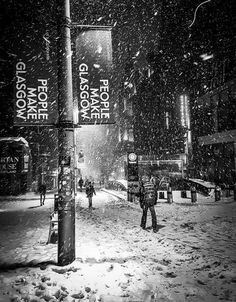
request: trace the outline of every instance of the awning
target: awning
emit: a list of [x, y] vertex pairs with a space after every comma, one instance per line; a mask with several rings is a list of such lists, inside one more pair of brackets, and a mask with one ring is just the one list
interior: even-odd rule
[[215, 144], [232, 142], [236, 142], [236, 130], [234, 129], [235, 130], [230, 130], [228, 131], [215, 133], [211, 135], [203, 136], [198, 138], [198, 141], [200, 145], [210, 145]]

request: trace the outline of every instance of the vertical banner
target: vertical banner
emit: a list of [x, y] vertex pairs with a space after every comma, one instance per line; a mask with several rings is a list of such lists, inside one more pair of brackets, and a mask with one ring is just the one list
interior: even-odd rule
[[111, 28], [88, 27], [90, 28], [81, 28], [76, 38], [76, 52], [77, 84], [78, 105], [79, 111], [79, 125], [100, 124], [109, 124], [114, 123], [114, 118], [111, 87], [112, 65], [112, 51]]
[[57, 76], [57, 54], [56, 37], [57, 33], [55, 25], [45, 21], [39, 24], [33, 22], [28, 24], [25, 22], [20, 30], [14, 45], [14, 50], [16, 54], [15, 63], [14, 103], [14, 124], [18, 126], [28, 126], [53, 125], [57, 120], [57, 99], [58, 95]]

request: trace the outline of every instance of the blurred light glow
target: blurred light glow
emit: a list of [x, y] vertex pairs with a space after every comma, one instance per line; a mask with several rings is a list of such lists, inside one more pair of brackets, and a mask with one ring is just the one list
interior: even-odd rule
[[201, 60], [205, 61], [213, 58], [215, 56], [212, 54], [203, 54], [199, 56], [203, 59]]
[[189, 106], [189, 100], [187, 95], [185, 94], [181, 95], [180, 96], [180, 110], [181, 124], [183, 127], [190, 128], [190, 123]]

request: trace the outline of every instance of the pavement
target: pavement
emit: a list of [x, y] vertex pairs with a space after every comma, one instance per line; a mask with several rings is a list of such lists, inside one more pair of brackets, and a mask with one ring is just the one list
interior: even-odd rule
[[[0, 201], [8, 201], [25, 200], [39, 200], [39, 194], [34, 192], [28, 192], [24, 194], [15, 195], [1, 196], [0, 194]], [[54, 198], [54, 193], [55, 195], [56, 191], [50, 191], [46, 193], [47, 198]]]
[[[51, 220], [50, 215], [54, 210], [54, 196], [55, 192], [47, 192], [44, 206], [40, 206], [39, 193], [29, 192], [28, 193], [16, 196], [0, 196], [0, 269], [6, 270], [8, 269], [20, 267], [43, 266], [47, 264], [57, 264], [57, 244], [48, 243], [49, 235], [49, 229]], [[87, 200], [84, 196], [84, 192], [82, 193], [79, 192], [75, 198], [75, 202], [77, 207], [87, 208]], [[98, 191], [97, 195], [105, 194]], [[104, 204], [106, 203], [106, 199], [104, 197]], [[79, 223], [77, 223], [77, 228], [79, 227]], [[81, 199], [82, 194], [83, 194], [83, 199]]]
[[[54, 192], [51, 192], [46, 195], [45, 205], [40, 208], [39, 201], [39, 195], [32, 192], [30, 192], [23, 195], [15, 196], [0, 196], [0, 206], [1, 222], [0, 235], [1, 239], [0, 244], [0, 268], [7, 268], [16, 267], [41, 265], [44, 263], [57, 263], [57, 244], [47, 244], [49, 235], [50, 215], [54, 209]], [[233, 196], [227, 197], [222, 197], [220, 201], [215, 202], [214, 197], [206, 197], [198, 194], [196, 204], [191, 204], [190, 192], [187, 192], [187, 198], [181, 198], [180, 192], [174, 191], [173, 196], [174, 204], [190, 205], [211, 205], [231, 203], [235, 203]], [[102, 189], [103, 191], [120, 199], [127, 200], [127, 193], [124, 191], [118, 191]], [[139, 202], [137, 198], [134, 201], [129, 203], [129, 207], [135, 208], [139, 208]], [[167, 199], [158, 199], [157, 205], [163, 203], [167, 203]], [[79, 193], [76, 197], [76, 203], [80, 204]], [[31, 218], [29, 221], [29, 211], [31, 211]], [[18, 224], [20, 227], [20, 233], [18, 228]]]
[[[34, 192], [27, 192], [27, 193], [19, 195], [4, 196], [0, 196], [0, 202], [2, 201], [31, 200], [38, 200], [39, 198], [39, 194]], [[191, 192], [187, 190], [186, 193], [186, 198], [181, 197], [181, 191], [174, 191], [172, 192], [173, 196], [173, 202], [176, 203], [180, 203], [182, 204], [187, 203], [191, 203]], [[210, 194], [209, 196], [206, 196], [200, 193], [197, 193], [197, 203], [201, 204], [205, 204], [212, 203], [216, 202], [214, 194]], [[127, 192], [125, 191], [113, 190], [102, 188], [101, 190], [123, 200], [127, 200]], [[230, 196], [226, 198], [226, 194], [224, 190], [221, 193], [221, 199], [217, 202], [226, 203], [234, 201], [234, 195], [233, 191], [230, 192]], [[163, 190], [159, 190], [161, 191], [158, 191], [158, 202], [167, 202], [167, 191]], [[54, 199], [54, 194], [58, 193], [54, 190], [47, 192], [46, 198], [49, 199]], [[160, 198], [160, 193], [164, 193], [164, 198]], [[134, 198], [134, 202], [138, 203], [138, 198]]]
[[[127, 193], [123, 191], [105, 190], [97, 190], [93, 200], [93, 208], [88, 210], [88, 202], [84, 192], [78, 192], [76, 199], [76, 222], [75, 243], [76, 259], [71, 265], [58, 269], [57, 260], [57, 244], [47, 243], [49, 234], [50, 214], [54, 208], [54, 193], [50, 192], [46, 196], [45, 206], [39, 206], [39, 194], [29, 193], [20, 196], [0, 197], [0, 267], [2, 284], [0, 288], [0, 302], [21, 301], [42, 301], [38, 294], [42, 296], [48, 291], [61, 291], [61, 284], [68, 289], [67, 295], [78, 295], [78, 288], [82, 290], [86, 296], [85, 289], [89, 287], [95, 291], [98, 298], [88, 301], [119, 302], [135, 301], [140, 302], [162, 301], [195, 302], [211, 302], [228, 301], [235, 301], [236, 294], [234, 290], [236, 257], [235, 250], [235, 211], [236, 203], [231, 196], [226, 198], [223, 193], [221, 201], [215, 202], [214, 196], [205, 196], [198, 194], [197, 203], [192, 204], [190, 198], [181, 198], [180, 192], [174, 192], [173, 204], [168, 204], [166, 199], [158, 199], [156, 209], [159, 231], [154, 234], [149, 226], [150, 218], [147, 224], [147, 230], [141, 230], [140, 225], [141, 210], [137, 199], [132, 202], [127, 202]], [[19, 280], [23, 280], [26, 287], [15, 293], [20, 299], [5, 299], [11, 296]], [[38, 291], [37, 285], [41, 286], [45, 276], [50, 276], [50, 282], [44, 286], [45, 290]], [[27, 300], [23, 298], [24, 291], [33, 292], [37, 297]], [[139, 298], [135, 299], [128, 298], [137, 294]], [[154, 293], [156, 298], [152, 300]]]

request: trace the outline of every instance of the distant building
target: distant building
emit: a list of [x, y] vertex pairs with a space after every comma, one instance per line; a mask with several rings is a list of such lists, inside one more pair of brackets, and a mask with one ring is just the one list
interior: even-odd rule
[[[48, 188], [54, 188], [57, 184], [57, 154], [58, 150], [57, 135], [57, 129], [53, 126], [42, 126], [32, 121], [31, 126], [24, 125], [24, 123], [16, 125], [14, 121], [16, 113], [16, 104], [18, 99], [19, 112], [26, 102], [27, 96], [31, 105], [28, 111], [33, 118], [35, 113], [34, 106], [37, 102], [36, 97], [40, 98], [38, 89], [34, 84], [41, 81], [39, 77], [50, 65], [55, 66], [46, 72], [46, 81], [52, 83], [52, 78], [54, 83], [48, 87], [44, 87], [48, 92], [42, 91], [45, 102], [44, 106], [52, 102], [56, 109], [57, 99], [57, 83], [54, 79], [57, 78], [56, 66], [57, 62], [56, 35], [50, 35], [50, 31], [55, 31], [55, 1], [40, 1], [36, 2], [31, 0], [23, 1], [20, 0], [15, 3], [7, 1], [2, 4], [1, 17], [2, 22], [0, 39], [1, 43], [0, 54], [0, 65], [1, 69], [0, 80], [0, 137], [6, 138], [9, 137], [22, 137], [28, 142], [28, 146], [32, 161], [29, 168], [31, 175], [27, 181], [23, 191], [31, 189], [31, 183], [39, 182], [43, 177], [46, 183]], [[26, 70], [16, 70], [17, 62], [19, 62], [19, 69], [26, 65]], [[26, 95], [27, 91], [27, 86], [30, 90], [30, 96]], [[51, 94], [52, 85], [56, 95]], [[15, 190], [19, 193], [22, 189]], [[14, 179], [9, 174], [9, 178]]]
[[15, 195], [26, 192], [30, 189], [31, 183], [32, 171], [31, 167], [32, 163], [31, 151], [28, 143], [24, 138], [20, 137], [0, 137], [0, 195]]
[[194, 147], [194, 160], [195, 170], [198, 171], [197, 176], [205, 178], [212, 181], [223, 183], [231, 183], [235, 182], [236, 148], [236, 121], [235, 117], [236, 107], [236, 78], [212, 90], [196, 99], [194, 107], [194, 132], [195, 136]]
[[[137, 59], [127, 39], [126, 44], [126, 62], [123, 66], [123, 85], [120, 89], [118, 127], [119, 125], [119, 142], [117, 149], [122, 156], [120, 162], [125, 162], [127, 151], [133, 151], [139, 154], [140, 173], [144, 165], [148, 171], [173, 173], [182, 171], [184, 176], [200, 177], [208, 180], [224, 182], [235, 182], [235, 110], [235, 67], [235, 34], [234, 30], [235, 18], [235, 1], [219, 1], [206, 3], [195, 12], [200, 2], [196, 1], [176, 3], [163, 0], [160, 4], [159, 13], [158, 34], [153, 42], [153, 49], [146, 52], [146, 64], [137, 66]], [[146, 27], [140, 28], [136, 25], [139, 30], [145, 32]], [[132, 19], [128, 25], [132, 28]]]
[[236, 43], [235, 36], [235, 1], [217, 1], [214, 5], [210, 3], [204, 7], [198, 13], [195, 24], [191, 27], [191, 36], [185, 44], [185, 52], [190, 54], [188, 58], [187, 62], [191, 68], [187, 85], [190, 93], [191, 109], [191, 121], [193, 144], [193, 150], [192, 159], [189, 168], [191, 176], [202, 178], [219, 183], [235, 183], [236, 179], [235, 169], [236, 167], [236, 121], [235, 117], [236, 107], [236, 60], [235, 47]]

